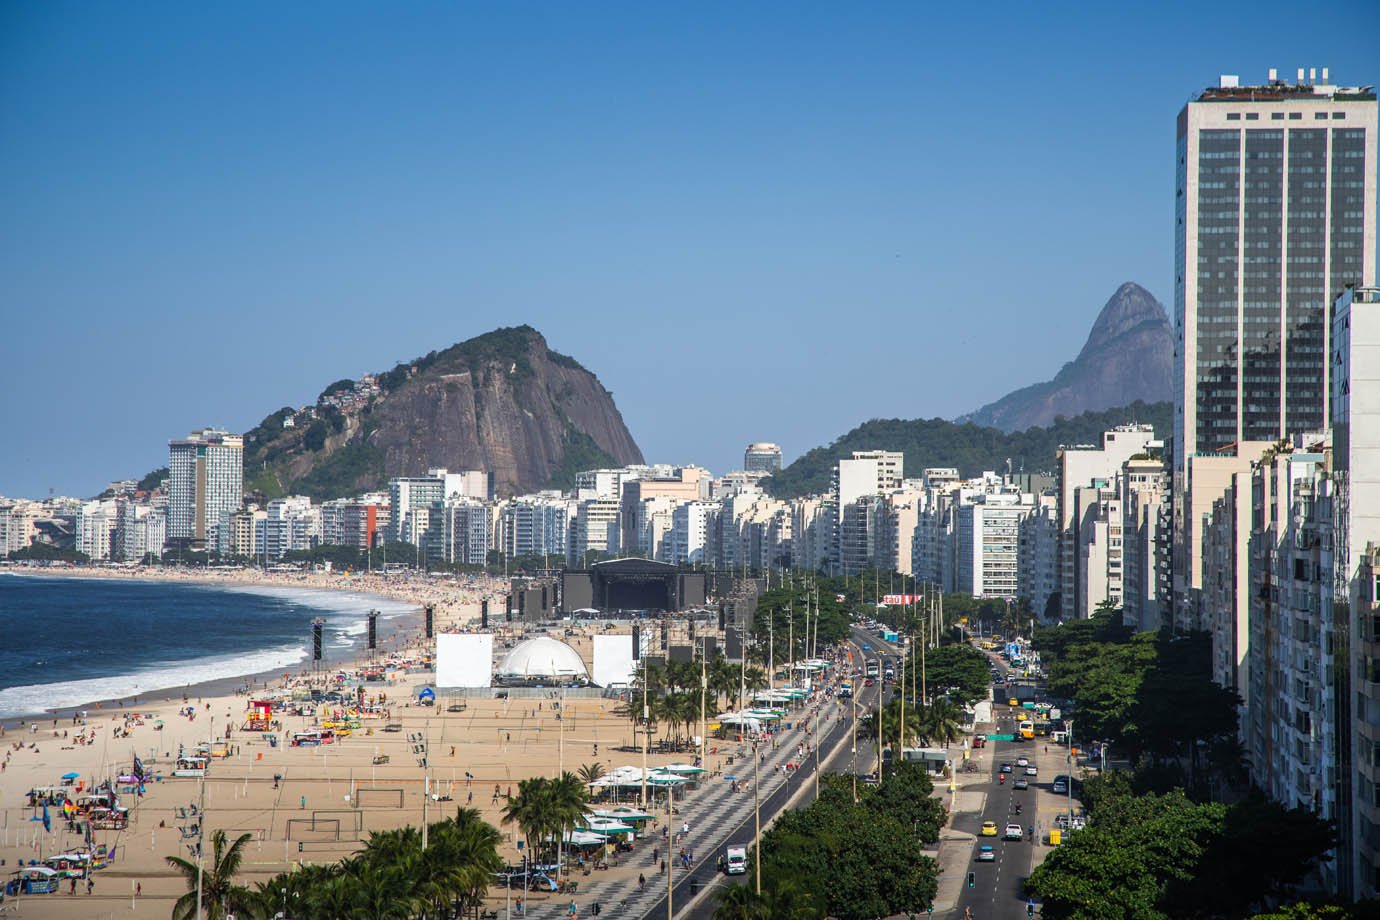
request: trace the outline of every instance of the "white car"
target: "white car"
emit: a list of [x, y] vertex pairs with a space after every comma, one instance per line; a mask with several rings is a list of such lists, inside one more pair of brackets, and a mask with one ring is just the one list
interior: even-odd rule
[[1003, 839], [1010, 841], [1019, 841], [1023, 839], [1023, 829], [1021, 825], [1015, 824], [1007, 824], [1004, 831]]
[[1029, 762], [1028, 758], [1024, 757], [1019, 757], [1016, 761], [1016, 765], [1020, 767], [1025, 767], [1029, 766]]
[[1034, 765], [1030, 765], [1025, 768], [1025, 774], [1028, 776], [1033, 777], [1038, 775], [1038, 770]]
[[1065, 794], [1069, 791], [1066, 783], [1062, 781], [1055, 781], [1052, 786], [1052, 792], [1059, 794]]

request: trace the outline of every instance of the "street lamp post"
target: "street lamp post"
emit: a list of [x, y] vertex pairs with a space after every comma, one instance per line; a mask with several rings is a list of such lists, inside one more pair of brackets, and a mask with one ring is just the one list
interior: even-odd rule
[[755, 823], [754, 846], [756, 886], [756, 893], [760, 898], [761, 892], [761, 867], [760, 860], [761, 850], [760, 846], [761, 836], [759, 782], [759, 759], [756, 741], [754, 742], [752, 753], [754, 769], [754, 807]]

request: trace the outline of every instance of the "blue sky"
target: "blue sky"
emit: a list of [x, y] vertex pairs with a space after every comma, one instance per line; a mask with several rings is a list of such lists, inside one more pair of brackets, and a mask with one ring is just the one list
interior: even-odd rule
[[5, 370], [0, 402], [0, 495], [93, 494], [112, 478], [137, 476], [166, 462], [166, 440], [208, 423], [244, 431], [281, 405], [309, 403], [329, 381], [380, 369], [499, 326], [529, 323], [601, 376], [649, 460], [735, 467], [748, 440], [778, 440], [789, 459], [871, 417], [953, 416], [1053, 373], [1077, 352], [1099, 308], [1122, 280], [1137, 280], [1166, 304], [1171, 297], [1174, 116], [1190, 94], [1227, 72], [1262, 81], [1268, 67], [1331, 66], [1335, 83], [1380, 83], [1380, 3], [1334, 2], [1323, 16], [1295, 3], [1093, 5], [1000, 3], [939, 10], [932, 4], [226, 4], [9, 2], [0, 6], [0, 324]]

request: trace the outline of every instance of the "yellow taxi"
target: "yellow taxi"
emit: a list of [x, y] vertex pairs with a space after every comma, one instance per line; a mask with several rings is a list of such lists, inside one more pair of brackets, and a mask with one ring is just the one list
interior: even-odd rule
[[990, 836], [994, 837], [998, 835], [998, 827], [996, 823], [991, 821], [987, 821], [982, 824], [980, 831], [980, 836]]

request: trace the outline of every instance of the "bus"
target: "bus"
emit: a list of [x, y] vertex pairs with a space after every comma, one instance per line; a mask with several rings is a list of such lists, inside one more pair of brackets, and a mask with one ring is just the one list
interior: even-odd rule
[[1035, 736], [1035, 726], [1033, 721], [1029, 720], [1024, 720], [1019, 723], [1018, 732], [1021, 737], [1026, 740], [1032, 740]]

